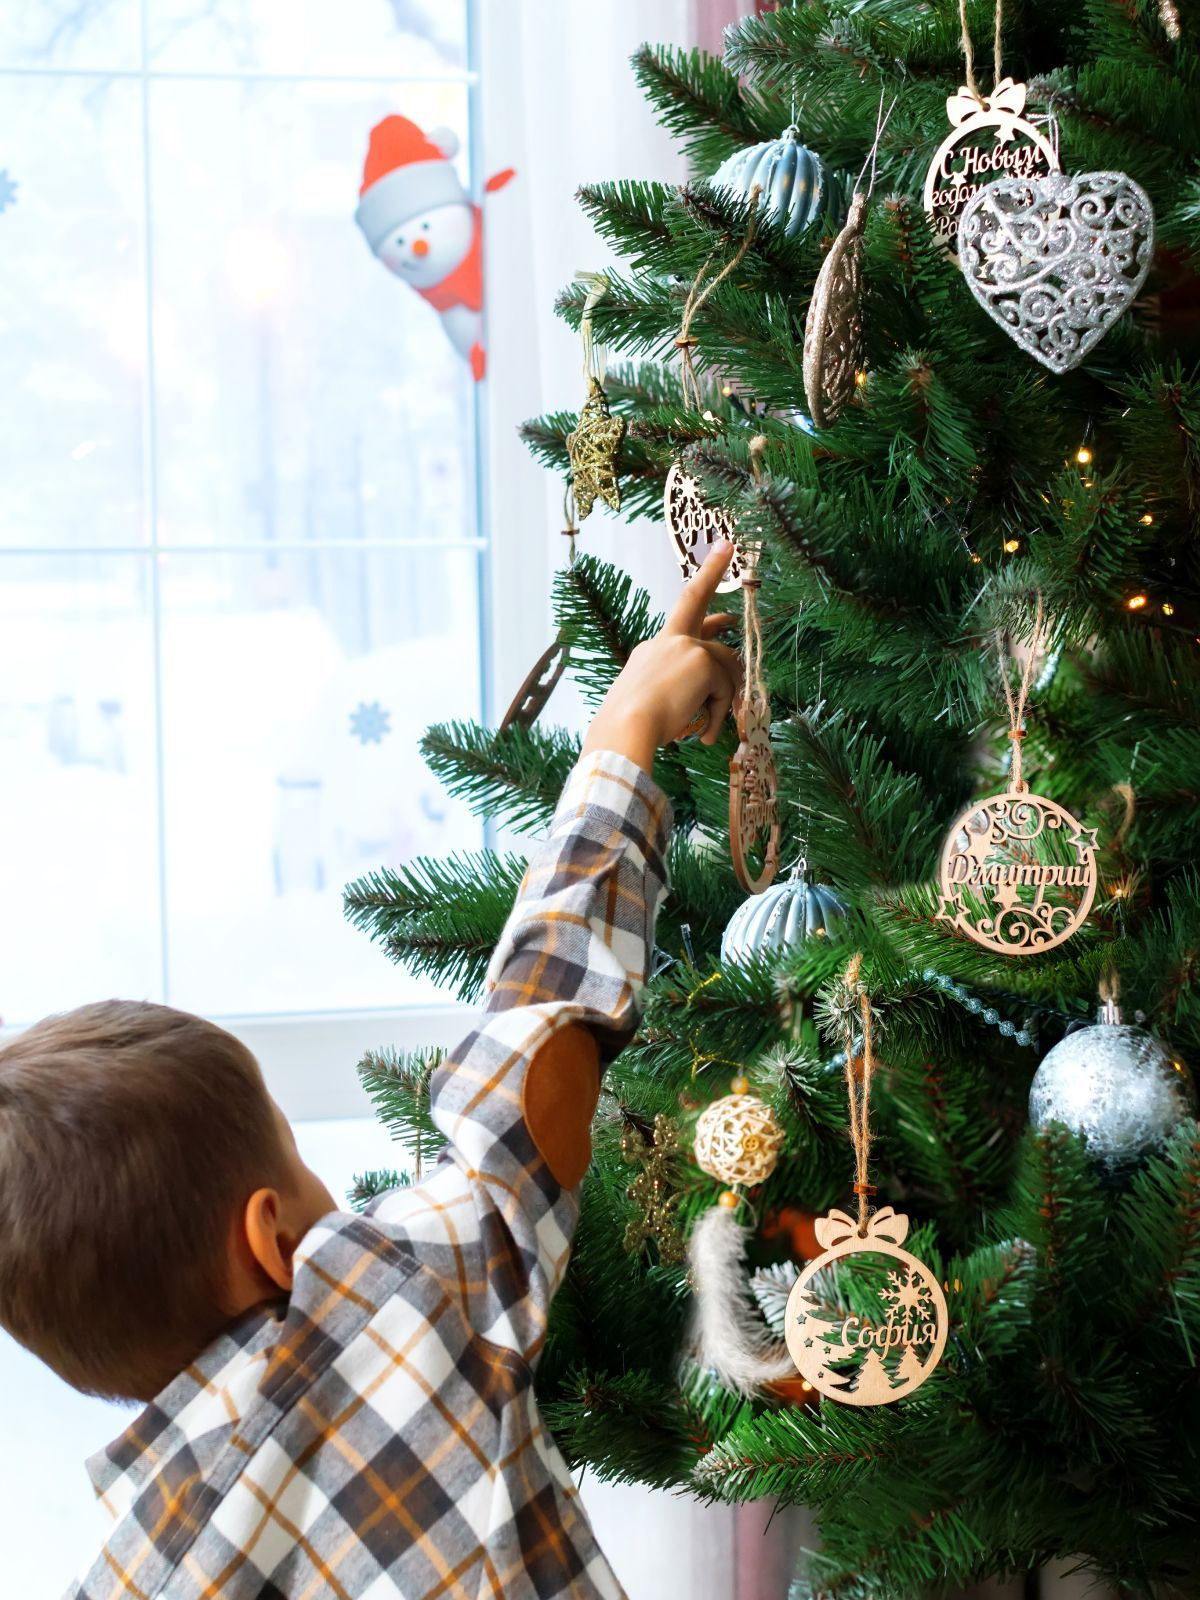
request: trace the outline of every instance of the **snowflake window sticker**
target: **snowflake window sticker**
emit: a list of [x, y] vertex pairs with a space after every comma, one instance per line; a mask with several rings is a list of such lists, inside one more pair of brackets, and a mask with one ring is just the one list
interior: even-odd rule
[[390, 730], [390, 713], [378, 702], [362, 702], [350, 715], [350, 733], [364, 746], [370, 743], [382, 743], [383, 738]]

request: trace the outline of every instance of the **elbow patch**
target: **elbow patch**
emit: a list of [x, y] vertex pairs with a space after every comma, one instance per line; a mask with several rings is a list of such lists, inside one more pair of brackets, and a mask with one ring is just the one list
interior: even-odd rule
[[578, 1023], [559, 1030], [535, 1052], [527, 1068], [522, 1095], [523, 1116], [534, 1142], [553, 1175], [564, 1188], [573, 1188], [581, 1182], [591, 1157], [591, 1122], [598, 1101], [600, 1082], [599, 1048], [590, 1031]]

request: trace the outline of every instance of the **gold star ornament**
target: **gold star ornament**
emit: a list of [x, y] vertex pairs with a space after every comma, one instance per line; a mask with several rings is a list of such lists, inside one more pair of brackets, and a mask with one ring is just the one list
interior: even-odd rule
[[589, 381], [589, 394], [580, 413], [577, 427], [565, 438], [572, 474], [572, 487], [579, 519], [587, 518], [597, 497], [615, 511], [619, 511], [621, 502], [616, 466], [620, 445], [626, 430], [625, 420], [611, 415], [603, 386], [593, 376]]

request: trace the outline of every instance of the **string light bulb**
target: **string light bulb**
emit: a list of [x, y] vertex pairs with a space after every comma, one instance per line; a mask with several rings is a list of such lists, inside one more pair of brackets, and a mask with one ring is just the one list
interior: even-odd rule
[[1136, 594], [1127, 600], [1127, 608], [1133, 611], [1139, 610], [1145, 607], [1147, 603], [1147, 596], [1144, 594]]
[[1011, 538], [1004, 541], [1003, 547], [1006, 553], [1012, 554], [1017, 552], [1020, 547], [1020, 541], [1016, 538]]
[[1093, 458], [1093, 452], [1085, 445], [1081, 445], [1077, 450], [1075, 454], [1075, 459], [1078, 464], [1083, 465], [1089, 464]]
[[1147, 511], [1139, 520], [1142, 525], [1147, 526], [1151, 525], [1154, 520], [1153, 515]]
[[1164, 602], [1162, 606], [1162, 611], [1163, 615], [1169, 617], [1174, 615], [1175, 609], [1173, 605], [1169, 602]]
[[861, 387], [865, 385], [867, 381], [867, 374], [865, 370], [860, 369], [855, 372], [855, 381], [857, 386]]

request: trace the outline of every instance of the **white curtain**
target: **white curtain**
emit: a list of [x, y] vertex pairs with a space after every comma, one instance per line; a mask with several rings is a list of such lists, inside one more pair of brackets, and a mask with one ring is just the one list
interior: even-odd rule
[[[599, 269], [615, 260], [573, 199], [581, 183], [614, 178], [682, 179], [684, 172], [672, 139], [657, 126], [632, 74], [628, 58], [643, 40], [686, 45], [693, 35], [689, 0], [482, 0], [483, 162], [487, 173], [512, 166], [517, 179], [485, 202], [489, 362], [488, 493], [491, 522], [508, 551], [518, 544], [527, 552], [528, 568], [497, 563], [491, 575], [497, 716], [551, 633], [549, 591], [552, 574], [567, 558], [561, 534], [563, 481], [535, 463], [515, 434], [521, 420], [552, 409], [577, 408], [584, 397], [579, 336], [552, 313], [555, 297], [580, 269]], [[664, 603], [679, 583], [662, 528], [646, 521], [631, 524], [598, 506], [584, 524], [579, 549], [626, 566]], [[554, 695], [553, 720], [570, 724], [580, 713], [565, 683]]]
[[[551, 637], [549, 591], [552, 574], [566, 559], [562, 529], [562, 479], [537, 466], [515, 435], [519, 422], [547, 410], [578, 407], [583, 395], [579, 338], [552, 311], [555, 297], [579, 269], [599, 269], [615, 260], [574, 201], [575, 189], [587, 181], [622, 178], [681, 181], [685, 173], [671, 137], [657, 126], [634, 78], [628, 59], [641, 42], [719, 44], [721, 24], [748, 7], [731, 0], [483, 0], [483, 156], [486, 174], [512, 165], [518, 178], [487, 203], [487, 299], [489, 310], [489, 510], [503, 550], [527, 553], [520, 567], [510, 554], [491, 571], [497, 672], [494, 714], [499, 715], [529, 665]], [[804, 1529], [803, 1513], [784, 1513], [771, 1521], [771, 1506], [703, 1507], [688, 1497], [601, 1484], [585, 1476], [582, 1490], [600, 1539], [632, 1600], [784, 1600]], [[679, 589], [679, 574], [660, 525], [646, 520], [630, 523], [598, 507], [583, 525], [579, 548], [626, 567], [664, 606]], [[565, 683], [556, 690], [546, 720], [578, 726], [584, 712]]]

